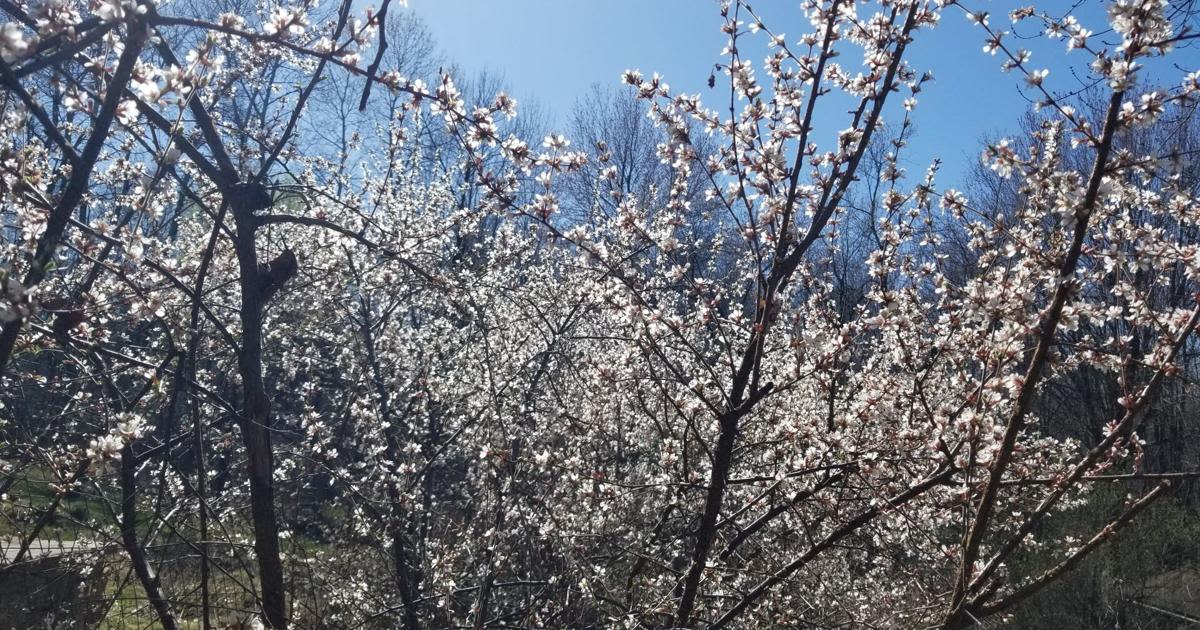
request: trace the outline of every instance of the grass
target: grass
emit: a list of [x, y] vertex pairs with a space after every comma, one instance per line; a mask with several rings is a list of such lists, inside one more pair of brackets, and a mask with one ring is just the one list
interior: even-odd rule
[[[23, 537], [28, 534], [43, 512], [53, 504], [57, 494], [51, 486], [60, 480], [45, 467], [38, 466], [25, 469], [23, 478], [10, 487], [0, 505], [0, 540]], [[108, 511], [100, 497], [73, 490], [60, 501], [47, 525], [39, 534], [38, 538], [62, 541], [74, 541], [91, 528], [87, 524], [94, 519], [104, 520], [108, 518]]]

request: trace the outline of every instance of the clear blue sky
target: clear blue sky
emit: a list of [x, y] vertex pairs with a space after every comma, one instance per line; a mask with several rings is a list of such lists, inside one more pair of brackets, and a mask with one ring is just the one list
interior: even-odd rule
[[[503, 74], [518, 100], [538, 102], [558, 128], [564, 127], [572, 107], [597, 83], [618, 86], [621, 71], [633, 68], [662, 74], [674, 90], [698, 93], [714, 109], [725, 97], [705, 84], [725, 42], [716, 1], [695, 0], [410, 0], [409, 9], [425, 20], [445, 58], [471, 73], [483, 70]], [[932, 70], [936, 80], [921, 93], [915, 119], [918, 132], [906, 160], [911, 178], [921, 176], [932, 157], [942, 157], [944, 164], [940, 184], [952, 186], [979, 155], [981, 138], [1012, 133], [1019, 117], [1031, 107], [1019, 90], [1024, 85], [1019, 76], [1000, 72], [1001, 57], [982, 53], [983, 32], [967, 22], [960, 9], [950, 8], [935, 31], [921, 33], [908, 58], [917, 70]], [[1033, 66], [1051, 69], [1046, 83], [1059, 92], [1079, 88], [1080, 81], [1071, 71], [1089, 61], [1080, 51], [1066, 55], [1065, 42], [1020, 42], [1034, 51]], [[808, 29], [797, 2], [767, 0], [753, 3], [771, 29], [789, 35], [790, 42]], [[992, 26], [1007, 26], [1007, 14], [1018, 2], [968, 0], [968, 6], [993, 13]], [[1091, 0], [1076, 14], [1087, 27], [1099, 33], [1106, 29], [1103, 2]], [[848, 124], [838, 107], [829, 107], [818, 120], [818, 129], [830, 138]], [[1200, 55], [1191, 49], [1173, 59], [1191, 70], [1200, 67]], [[858, 71], [860, 60], [846, 56], [840, 60], [848, 70]], [[766, 48], [754, 48], [752, 56], [759, 72]], [[1052, 10], [1064, 1], [1039, 3]], [[1164, 74], [1173, 84], [1179, 72]], [[898, 119], [898, 98], [890, 118]]]

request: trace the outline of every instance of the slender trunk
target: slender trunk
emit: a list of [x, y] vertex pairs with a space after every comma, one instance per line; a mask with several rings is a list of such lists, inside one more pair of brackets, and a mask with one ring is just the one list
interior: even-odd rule
[[[388, 494], [391, 505], [389, 526], [391, 530], [394, 576], [404, 609], [405, 627], [409, 630], [420, 630], [417, 599], [419, 592], [419, 585], [412, 575], [403, 526], [404, 516], [398, 490], [394, 483], [389, 481]], [[372, 371], [372, 379], [378, 399], [380, 417], [390, 426], [385, 433], [388, 448], [393, 459], [398, 461], [399, 445], [393, 432], [398, 424], [393, 416], [390, 395], [378, 356], [371, 324], [371, 308], [364, 297], [360, 302], [360, 311], [362, 319], [361, 331], [368, 361]], [[394, 464], [391, 471], [394, 475], [398, 469]]]
[[137, 462], [130, 444], [122, 450], [120, 477], [122, 497], [120, 526], [122, 544], [131, 561], [134, 570], [164, 630], [177, 630], [178, 626], [166, 598], [162, 594], [160, 581], [149, 562], [144, 550], [137, 537], [136, 474]]
[[[193, 450], [196, 461], [196, 495], [199, 512], [199, 534], [201, 610], [201, 630], [211, 630], [210, 556], [209, 547], [207, 491], [207, 467], [205, 458], [203, 421], [198, 402], [194, 398], [189, 405], [193, 427]], [[196, 369], [196, 354], [201, 336], [200, 315], [205, 283], [223, 223], [229, 207], [229, 203], [222, 203], [214, 223], [204, 255], [197, 273], [190, 316], [190, 338], [180, 375], [194, 381]]]
[[256, 221], [253, 212], [260, 208], [265, 190], [257, 191], [233, 190], [234, 197], [228, 200], [234, 212], [236, 228], [235, 247], [240, 273], [242, 340], [238, 361], [243, 390], [242, 434], [247, 457], [247, 469], [250, 485], [251, 513], [254, 532], [254, 546], [259, 566], [264, 623], [273, 630], [285, 630], [287, 626], [285, 591], [274, 497], [273, 478], [274, 467], [271, 440], [271, 405], [265, 390], [262, 360], [262, 322], [263, 304], [255, 241]]
[[713, 454], [713, 464], [705, 504], [705, 508], [697, 533], [689, 570], [686, 577], [675, 620], [678, 627], [688, 628], [699, 587], [716, 534], [716, 529], [732, 462], [737, 433], [737, 421], [735, 416], [721, 419], [721, 427], [716, 447]]
[[203, 442], [202, 421], [197, 402], [191, 404], [194, 429], [194, 451], [196, 459], [197, 475], [196, 487], [199, 515], [199, 535], [201, 603], [201, 630], [212, 630], [210, 615], [211, 599], [209, 587], [210, 571], [208, 520], [208, 509], [206, 496], [207, 472]]
[[1125, 92], [1119, 91], [1111, 95], [1100, 140], [1085, 194], [1077, 211], [1071, 242], [1059, 269], [1059, 279], [1051, 302], [1041, 316], [1036, 332], [1036, 344], [1029, 359], [1022, 386], [1007, 420], [1000, 446], [989, 469], [987, 481], [977, 505], [975, 515], [964, 537], [960, 564], [943, 628], [960, 627], [969, 620], [969, 612], [964, 607], [976, 582], [974, 572], [984, 539], [988, 534], [1004, 475], [1015, 451], [1018, 438], [1026, 425], [1026, 417], [1038, 385], [1044, 373], [1064, 309], [1071, 297], [1073, 277], [1084, 249], [1091, 215], [1097, 202], [1102, 178], [1105, 174], [1115, 132], [1119, 126], [1119, 113]]
[[420, 626], [415, 595], [415, 589], [416, 585], [409, 567], [408, 553], [403, 534], [398, 523], [395, 523], [392, 535], [393, 559], [397, 586], [404, 609], [405, 627], [409, 630], [419, 630]]

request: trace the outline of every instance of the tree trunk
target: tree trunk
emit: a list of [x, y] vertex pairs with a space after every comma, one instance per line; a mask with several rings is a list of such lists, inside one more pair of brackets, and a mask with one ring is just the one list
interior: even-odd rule
[[262, 361], [262, 321], [263, 305], [255, 240], [256, 220], [252, 212], [261, 208], [266, 191], [259, 187], [252, 191], [236, 189], [228, 200], [234, 212], [236, 229], [235, 248], [240, 270], [242, 341], [238, 361], [243, 388], [243, 407], [241, 426], [247, 460], [255, 550], [259, 566], [264, 623], [273, 630], [285, 630], [287, 625], [285, 593], [276, 514], [274, 506], [273, 472], [274, 468], [271, 441], [271, 405], [265, 390]]

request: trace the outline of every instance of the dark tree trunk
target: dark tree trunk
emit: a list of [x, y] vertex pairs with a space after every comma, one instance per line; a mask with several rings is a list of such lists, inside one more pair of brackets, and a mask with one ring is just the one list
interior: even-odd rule
[[241, 427], [247, 460], [255, 550], [259, 567], [264, 621], [273, 630], [284, 630], [287, 626], [286, 603], [273, 484], [274, 467], [271, 440], [271, 404], [266, 392], [263, 376], [262, 349], [263, 330], [262, 319], [264, 303], [255, 241], [256, 221], [253, 212], [270, 204], [269, 196], [261, 186], [240, 186], [233, 189], [228, 200], [233, 211], [236, 226], [235, 247], [240, 273], [242, 342], [238, 358], [238, 365], [243, 387], [243, 408]]

